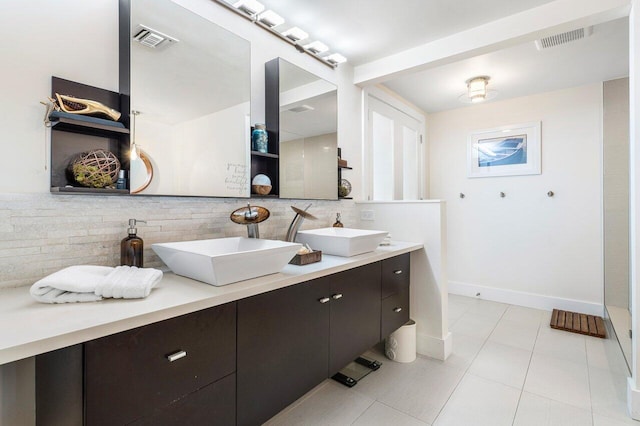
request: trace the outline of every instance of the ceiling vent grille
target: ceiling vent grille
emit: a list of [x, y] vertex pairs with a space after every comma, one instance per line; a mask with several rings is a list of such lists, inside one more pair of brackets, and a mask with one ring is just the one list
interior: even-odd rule
[[143, 25], [138, 25], [138, 27], [134, 30], [133, 35], [133, 39], [138, 42], [145, 46], [152, 48], [156, 48], [178, 42], [176, 38], [169, 36], [151, 28]]
[[581, 28], [563, 33], [557, 34], [547, 37], [542, 38], [535, 41], [536, 48], [539, 50], [550, 48], [582, 39], [591, 35], [593, 30], [593, 26], [588, 26], [590, 27]]

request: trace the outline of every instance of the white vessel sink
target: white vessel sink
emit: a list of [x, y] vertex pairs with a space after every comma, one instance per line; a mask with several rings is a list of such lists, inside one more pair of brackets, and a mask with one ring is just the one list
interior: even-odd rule
[[257, 277], [280, 272], [295, 255], [301, 244], [272, 240], [238, 237], [215, 239], [152, 244], [152, 248], [161, 259], [174, 273], [216, 286], [220, 286]]
[[338, 228], [330, 227], [311, 230], [298, 231], [296, 241], [304, 244], [308, 244], [313, 250], [320, 250], [325, 254], [345, 257], [349, 257], [368, 252], [374, 251], [386, 236], [389, 233], [385, 231], [365, 230], [349, 228]]

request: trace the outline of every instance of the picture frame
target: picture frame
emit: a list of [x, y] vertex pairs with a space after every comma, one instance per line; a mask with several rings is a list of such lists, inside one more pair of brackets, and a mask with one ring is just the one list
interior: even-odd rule
[[467, 154], [468, 178], [527, 175], [541, 174], [541, 121], [533, 122], [502, 126], [495, 128], [473, 131], [468, 138]]

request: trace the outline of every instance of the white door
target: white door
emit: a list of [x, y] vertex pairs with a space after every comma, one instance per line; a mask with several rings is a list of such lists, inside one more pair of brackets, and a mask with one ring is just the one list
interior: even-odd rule
[[416, 119], [394, 107], [370, 95], [368, 99], [368, 133], [369, 147], [368, 151], [371, 187], [368, 195], [369, 199], [378, 201], [397, 200], [417, 200], [423, 198], [423, 162], [424, 155], [422, 139], [422, 124]]

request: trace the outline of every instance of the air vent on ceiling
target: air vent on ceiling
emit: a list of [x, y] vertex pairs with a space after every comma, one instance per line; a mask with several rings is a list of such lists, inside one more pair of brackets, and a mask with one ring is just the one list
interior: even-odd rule
[[151, 48], [156, 48], [178, 42], [179, 40], [173, 37], [169, 36], [151, 28], [144, 25], [138, 25], [138, 26], [133, 33], [133, 39], [141, 44]]
[[589, 36], [592, 34], [593, 28], [592, 26], [581, 28], [563, 33], [557, 34], [539, 39], [535, 41], [536, 49], [541, 50], [557, 46], [578, 40]]
[[298, 113], [307, 111], [314, 110], [314, 108], [308, 105], [301, 105], [301, 106], [290, 108], [289, 111]]

